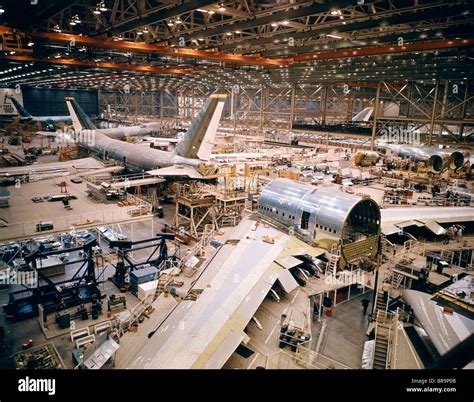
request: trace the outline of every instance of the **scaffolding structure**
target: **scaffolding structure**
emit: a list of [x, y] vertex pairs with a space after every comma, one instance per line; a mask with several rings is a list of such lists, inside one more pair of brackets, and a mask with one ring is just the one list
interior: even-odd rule
[[238, 192], [233, 188], [229, 188], [226, 183], [222, 191], [216, 190], [215, 187], [201, 183], [194, 182], [185, 184], [175, 183], [175, 197], [176, 205], [174, 223], [176, 227], [187, 232], [196, 238], [200, 238], [206, 227], [211, 227], [216, 230], [223, 227], [230, 226], [236, 226], [241, 220], [242, 213], [246, 205], [247, 195], [242, 191]]

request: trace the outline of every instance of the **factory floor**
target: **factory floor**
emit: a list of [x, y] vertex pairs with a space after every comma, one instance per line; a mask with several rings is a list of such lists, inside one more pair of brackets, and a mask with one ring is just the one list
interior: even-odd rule
[[42, 221], [54, 223], [54, 231], [60, 230], [65, 231], [69, 230], [71, 226], [80, 224], [87, 221], [108, 222], [118, 222], [131, 220], [131, 216], [127, 212], [127, 207], [120, 207], [115, 203], [97, 203], [86, 195], [87, 185], [85, 181], [77, 184], [69, 183], [67, 187], [68, 192], [77, 198], [70, 201], [72, 210], [66, 210], [61, 202], [46, 202], [34, 203], [31, 199], [35, 197], [42, 197], [62, 194], [59, 184], [64, 178], [57, 178], [22, 184], [19, 188], [12, 186], [8, 187], [10, 194], [9, 207], [1, 211], [0, 216], [9, 223], [8, 227], [0, 228], [0, 240], [9, 240], [24, 237], [42, 235], [36, 231], [36, 224]]
[[[50, 324], [47, 337], [43, 332], [37, 318], [33, 318], [10, 324], [6, 319], [6, 314], [0, 308], [0, 324], [5, 330], [5, 343], [12, 349], [12, 353], [16, 353], [22, 350], [22, 344], [31, 339], [35, 347], [49, 342], [53, 342], [67, 368], [73, 368], [71, 351], [75, 348], [75, 344], [71, 342], [68, 330], [59, 330], [55, 324]], [[138, 240], [152, 237], [152, 233], [159, 233], [161, 226], [165, 223], [171, 223], [173, 217], [174, 205], [165, 205], [165, 219], [154, 218], [150, 220], [130, 223], [121, 226], [122, 231], [129, 239]], [[107, 296], [113, 294], [125, 295], [128, 310], [140, 301], [130, 293], [122, 294], [108, 278], [112, 276], [115, 271], [111, 265], [103, 269], [97, 269], [98, 281], [105, 281], [99, 287], [100, 291]], [[107, 316], [107, 300], [103, 300], [103, 313], [98, 320], [76, 320], [76, 329], [95, 325], [101, 322], [109, 320]], [[54, 282], [62, 281], [72, 277], [76, 271], [77, 265], [67, 267], [65, 274], [51, 277]], [[0, 291], [0, 304], [7, 304], [10, 292], [20, 289], [19, 285], [14, 285]], [[0, 368], [11, 368], [12, 361], [4, 355], [0, 360]], [[143, 256], [136, 253], [135, 258], [139, 259]], [[185, 253], [186, 248], [180, 250]], [[71, 255], [71, 259], [76, 258]], [[103, 274], [99, 277], [99, 273]]]
[[[363, 315], [361, 300], [365, 298], [372, 300], [373, 291], [369, 291], [355, 297], [348, 301], [338, 304], [333, 308], [333, 317], [324, 317], [319, 322], [315, 320], [312, 326], [312, 331], [313, 339], [317, 340], [321, 331], [323, 320], [326, 320], [327, 326], [325, 330], [319, 352], [323, 355], [347, 366], [356, 369], [361, 368], [362, 356], [364, 342], [368, 340], [366, 333], [369, 324], [367, 315]], [[370, 304], [367, 314], [370, 311], [372, 304]]]
[[[52, 341], [67, 368], [73, 368], [72, 357], [72, 351], [76, 344], [70, 341], [69, 330], [59, 330], [55, 324], [50, 324], [47, 337], [42, 331], [36, 317], [15, 323], [7, 322], [5, 313], [1, 308], [0, 313], [0, 326], [4, 327], [6, 333], [5, 342], [12, 349], [12, 353], [16, 353], [22, 350], [22, 344], [31, 338], [35, 347]], [[130, 341], [124, 357], [119, 349], [120, 357], [117, 362], [118, 367], [127, 367], [122, 364], [123, 360], [129, 361], [133, 355], [140, 344], [140, 335], [146, 332], [147, 324], [150, 328], [154, 328], [176, 303], [172, 297], [165, 298], [161, 297], [156, 300], [155, 310], [150, 319], [139, 325], [139, 334], [127, 333], [124, 338], [124, 342]], [[161, 232], [161, 227], [165, 224], [172, 224], [174, 213], [174, 205], [164, 205], [164, 219], [155, 218], [120, 225], [121, 232], [129, 239], [135, 241], [150, 238]], [[99, 281], [105, 281], [98, 286], [103, 294], [109, 295], [114, 294], [125, 295], [127, 302], [127, 310], [132, 308], [140, 301], [130, 293], [121, 293], [109, 279], [115, 272], [113, 266], [106, 264], [104, 268], [98, 269], [96, 274]], [[107, 310], [107, 300], [103, 301], [103, 313], [98, 320], [89, 319], [85, 321], [76, 320], [76, 329], [83, 328], [87, 326], [91, 328], [98, 323], [109, 320], [106, 314]], [[66, 273], [50, 278], [55, 282], [63, 281], [70, 278], [75, 274], [78, 263], [66, 269]], [[187, 277], [182, 274], [175, 279], [184, 281], [182, 289], [189, 289], [202, 269], [202, 265], [192, 277]], [[9, 293], [20, 288], [16, 285], [12, 285], [11, 287], [0, 291], [0, 304], [7, 304]], [[223, 242], [233, 233], [232, 228], [224, 228], [222, 233], [216, 236], [216, 240]], [[133, 252], [132, 259], [139, 261], [148, 256], [151, 249]], [[11, 360], [6, 357], [0, 357], [0, 368], [13, 368]], [[205, 259], [211, 259], [216, 250], [213, 246], [209, 245], [205, 248]], [[181, 256], [185, 255], [190, 247], [183, 245], [179, 245], [179, 252]], [[169, 244], [168, 253], [173, 253], [174, 249]], [[101, 242], [101, 246], [106, 250], [106, 246]], [[75, 259], [74, 255], [70, 255], [71, 260]]]

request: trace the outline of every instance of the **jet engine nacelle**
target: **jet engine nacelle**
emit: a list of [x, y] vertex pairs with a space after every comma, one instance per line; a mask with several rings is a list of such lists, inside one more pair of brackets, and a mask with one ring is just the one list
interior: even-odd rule
[[380, 156], [377, 152], [373, 151], [359, 151], [354, 155], [354, 159], [353, 160], [355, 165], [357, 166], [364, 167], [368, 167], [373, 166], [379, 161], [380, 157]]
[[455, 151], [450, 154], [449, 159], [448, 165], [449, 169], [453, 170], [457, 170], [463, 167], [465, 163], [469, 158], [471, 154], [467, 151]]

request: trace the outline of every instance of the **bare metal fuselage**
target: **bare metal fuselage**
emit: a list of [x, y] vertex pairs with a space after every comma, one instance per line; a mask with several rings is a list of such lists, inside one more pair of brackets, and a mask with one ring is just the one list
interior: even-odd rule
[[94, 140], [93, 144], [83, 144], [104, 159], [113, 159], [118, 161], [124, 163], [127, 168], [137, 171], [145, 171], [182, 164], [194, 167], [197, 167], [203, 162], [198, 159], [183, 158], [172, 152], [163, 151], [152, 148], [145, 148], [141, 146], [114, 139], [103, 134], [102, 130], [91, 130], [92, 137]]

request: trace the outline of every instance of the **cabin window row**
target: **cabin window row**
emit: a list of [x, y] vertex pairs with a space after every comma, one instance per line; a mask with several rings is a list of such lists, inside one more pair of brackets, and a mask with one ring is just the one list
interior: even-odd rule
[[[273, 212], [277, 215], [279, 215], [279, 211], [273, 208], [266, 207], [264, 206], [260, 206], [260, 210], [266, 211], [269, 212]], [[288, 218], [294, 220], [297, 218], [293, 215], [288, 215]], [[281, 214], [282, 217], [285, 217], [285, 213], [283, 211]]]

